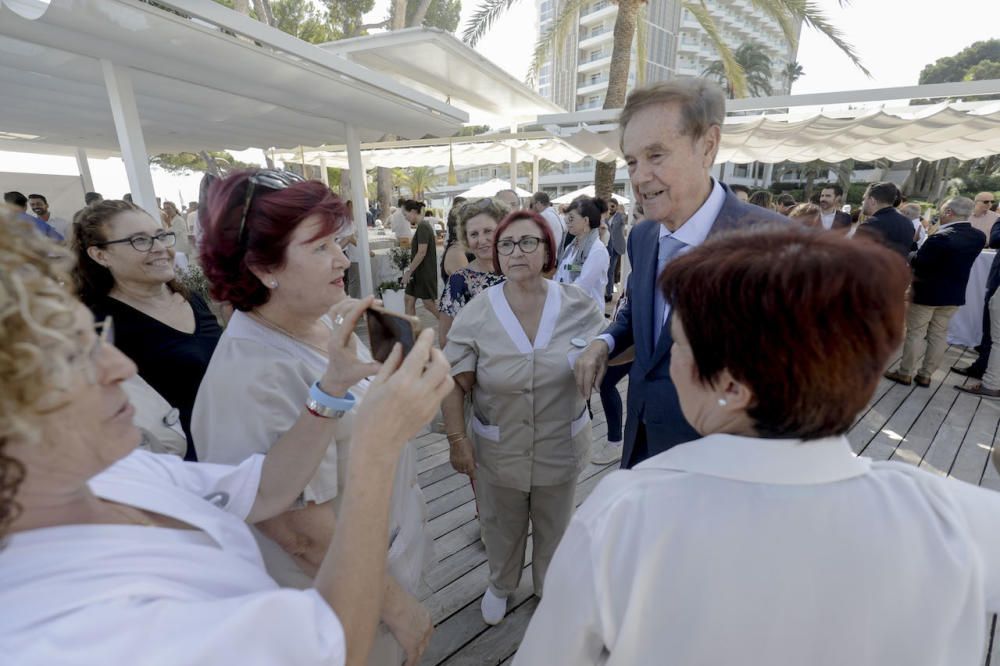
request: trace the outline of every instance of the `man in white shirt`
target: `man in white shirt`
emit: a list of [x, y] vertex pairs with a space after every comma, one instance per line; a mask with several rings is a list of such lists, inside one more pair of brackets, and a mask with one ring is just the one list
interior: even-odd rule
[[843, 197], [843, 190], [839, 184], [833, 183], [824, 186], [821, 191], [819, 203], [821, 214], [821, 223], [824, 229], [829, 230], [833, 229], [847, 231], [851, 226], [851, 219], [850, 215], [840, 210]]
[[544, 192], [540, 191], [532, 194], [531, 209], [539, 214], [546, 220], [555, 241], [555, 247], [562, 248], [563, 243], [565, 236], [565, 225], [552, 205], [549, 195]]
[[406, 198], [399, 198], [396, 210], [390, 216], [388, 221], [391, 229], [398, 240], [403, 240], [410, 241], [413, 236], [413, 230], [409, 222], [404, 213], [403, 207], [406, 201]]
[[725, 115], [725, 95], [716, 84], [704, 79], [683, 77], [632, 90], [620, 117], [623, 147], [636, 204], [642, 206], [647, 219], [634, 227], [627, 240], [627, 252], [632, 270], [625, 292], [626, 301], [605, 333], [593, 339], [574, 365], [579, 389], [587, 398], [600, 385], [612, 354], [621, 354], [634, 345], [634, 359], [630, 374], [622, 464], [626, 469], [677, 444], [699, 437], [683, 417], [669, 372], [672, 338], [669, 328], [669, 308], [655, 284], [660, 273], [670, 259], [703, 242], [709, 235], [760, 223], [788, 224], [788, 219], [772, 211], [740, 202], [733, 193], [712, 177], [710, 172], [721, 143], [721, 128]]
[[30, 194], [28, 198], [28, 204], [35, 216], [48, 224], [65, 238], [69, 238], [70, 224], [67, 220], [51, 215], [46, 197], [40, 194]]

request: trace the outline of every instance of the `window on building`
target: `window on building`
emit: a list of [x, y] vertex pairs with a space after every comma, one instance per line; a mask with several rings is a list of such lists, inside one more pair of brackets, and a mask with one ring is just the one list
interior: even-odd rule
[[589, 83], [594, 84], [599, 83], [601, 80], [601, 74], [597, 73], [591, 74]]
[[736, 164], [733, 168], [733, 176], [737, 178], [745, 178], [749, 177], [749, 164]]

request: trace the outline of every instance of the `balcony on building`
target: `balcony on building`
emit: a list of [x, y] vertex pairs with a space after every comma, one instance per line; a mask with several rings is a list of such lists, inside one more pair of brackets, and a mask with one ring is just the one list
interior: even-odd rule
[[576, 94], [580, 96], [598, 93], [602, 93], [607, 89], [608, 83], [608, 78], [607, 73], [603, 73], [595, 80], [591, 77], [586, 77], [585, 81], [578, 84]]
[[578, 44], [580, 49], [588, 49], [609, 42], [613, 41], [613, 28], [607, 25], [602, 25], [591, 30], [584, 36], [584, 29], [581, 29], [580, 40]]
[[617, 15], [617, 6], [607, 0], [598, 0], [585, 8], [581, 9], [580, 22], [580, 26], [589, 26], [600, 22], [607, 18]]
[[578, 73], [590, 73], [605, 69], [610, 67], [611, 57], [611, 51], [609, 47], [606, 51], [602, 50], [598, 55], [591, 54], [587, 54], [586, 59], [581, 53], [577, 68]]

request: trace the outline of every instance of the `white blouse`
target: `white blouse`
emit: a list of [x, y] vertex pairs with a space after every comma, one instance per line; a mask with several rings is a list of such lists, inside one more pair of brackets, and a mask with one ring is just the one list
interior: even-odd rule
[[24, 666], [115, 664], [184, 664], [192, 666], [295, 664], [336, 666], [345, 663], [344, 633], [335, 613], [315, 590], [282, 590], [266, 572], [259, 551], [244, 520], [256, 498], [263, 458], [254, 455], [237, 467], [185, 462], [175, 456], [136, 451], [89, 481], [92, 491], [99, 497], [175, 518], [197, 529], [101, 524], [51, 527], [10, 534], [0, 553], [0, 647], [4, 662]]
[[521, 665], [749, 664], [831, 666], [974, 666], [982, 663], [988, 614], [1000, 611], [1000, 494], [902, 464], [855, 457], [844, 436], [805, 442], [715, 435], [673, 448], [627, 471], [614, 472], [602, 481], [572, 519], [551, 563], [542, 599], [514, 662]]
[[610, 257], [605, 245], [599, 241], [595, 241], [579, 272], [579, 276], [574, 279], [569, 268], [575, 264], [579, 249], [572, 243], [559, 263], [554, 279], [556, 282], [576, 285], [585, 291], [595, 302], [603, 314], [605, 307], [605, 291], [607, 286]]

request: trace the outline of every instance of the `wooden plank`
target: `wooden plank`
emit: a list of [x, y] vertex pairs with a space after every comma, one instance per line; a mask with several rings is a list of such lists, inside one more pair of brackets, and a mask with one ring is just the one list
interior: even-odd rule
[[958, 397], [959, 393], [948, 380], [936, 393], [917, 419], [913, 426], [897, 447], [889, 460], [906, 462], [917, 466], [923, 459], [942, 424]]
[[919, 465], [923, 470], [943, 475], [947, 475], [955, 460], [958, 450], [968, 431], [980, 399], [970, 395], [957, 392], [958, 397], [945, 418]]
[[531, 597], [506, 617], [503, 623], [505, 631], [485, 631], [443, 663], [449, 666], [478, 666], [498, 664], [515, 653], [522, 639], [539, 600], [535, 597]]
[[968, 432], [962, 442], [949, 472], [949, 476], [977, 485], [981, 482], [987, 465], [997, 432], [997, 427], [1000, 422], [1000, 405], [988, 399], [980, 399]]
[[853, 450], [860, 454], [876, 436], [910, 394], [913, 388], [895, 384], [868, 411], [848, 432], [847, 436]]

